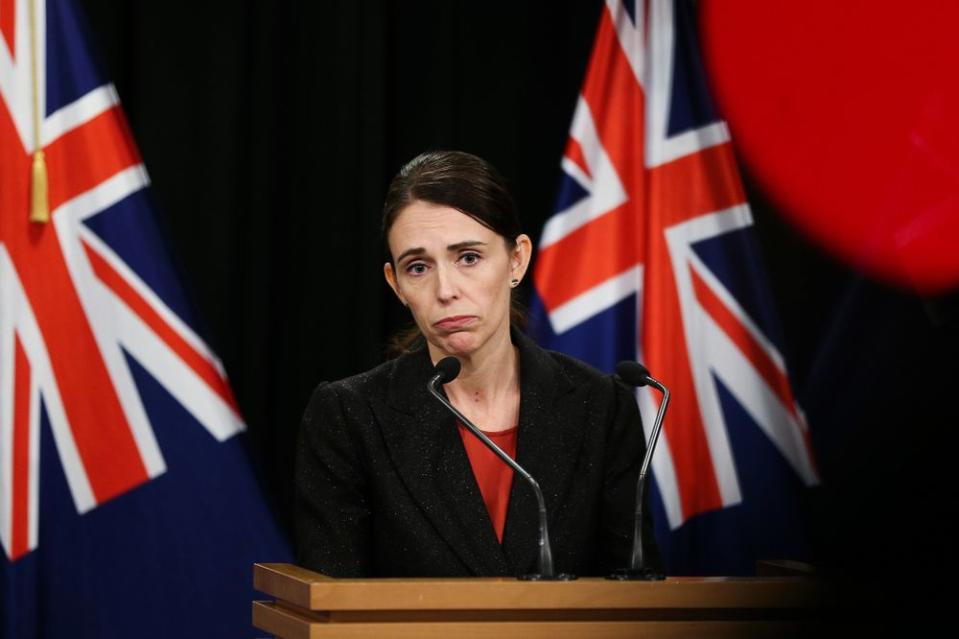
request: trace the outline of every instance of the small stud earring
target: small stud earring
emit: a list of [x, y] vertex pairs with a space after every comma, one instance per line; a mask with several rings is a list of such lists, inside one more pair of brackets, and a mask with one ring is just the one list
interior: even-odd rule
[[519, 284], [519, 280], [517, 279], [512, 279], [510, 283], [511, 288], [515, 288]]

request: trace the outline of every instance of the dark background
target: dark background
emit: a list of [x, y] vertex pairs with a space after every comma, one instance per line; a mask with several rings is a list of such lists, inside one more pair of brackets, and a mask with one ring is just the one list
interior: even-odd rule
[[[160, 217], [202, 317], [208, 339], [224, 363], [249, 426], [254, 456], [278, 517], [288, 524], [291, 504], [291, 460], [299, 416], [315, 383], [352, 374], [382, 362], [387, 336], [407, 319], [383, 282], [379, 213], [388, 180], [407, 159], [428, 148], [458, 148], [486, 157], [507, 176], [534, 243], [552, 206], [562, 151], [602, 5], [598, 0], [537, 3], [423, 2], [247, 2], [174, 4], [84, 0], [93, 36], [109, 76], [114, 79], [151, 177]], [[748, 167], [743, 167], [759, 237], [781, 319], [793, 381], [810, 423], [824, 486], [811, 491], [809, 524], [817, 563], [838, 574], [877, 577], [875, 595], [889, 598], [919, 592], [923, 598], [943, 594], [938, 577], [957, 567], [959, 492], [953, 473], [959, 417], [956, 400], [957, 296], [924, 299], [865, 278], [826, 256], [786, 225], [750, 182]]]

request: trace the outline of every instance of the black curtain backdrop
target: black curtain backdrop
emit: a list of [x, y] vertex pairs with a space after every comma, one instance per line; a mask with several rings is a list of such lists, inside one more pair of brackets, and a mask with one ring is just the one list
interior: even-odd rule
[[[299, 417], [316, 382], [354, 374], [382, 361], [388, 335], [408, 319], [383, 282], [379, 214], [387, 182], [401, 164], [426, 148], [458, 148], [486, 157], [509, 178], [528, 232], [536, 239], [552, 208], [561, 155], [602, 6], [600, 0], [541, 3], [425, 2], [314, 2], [138, 3], [116, 0], [83, 0], [105, 69], [115, 82], [152, 179], [160, 217], [206, 326], [206, 335], [223, 360], [249, 426], [252, 448], [280, 521], [290, 523], [292, 456]], [[810, 526], [818, 562], [841, 573], [885, 578], [867, 595], [936, 594], [926, 578], [959, 567], [956, 547], [959, 494], [952, 472], [959, 412], [956, 406], [957, 298], [922, 299], [862, 277], [827, 257], [792, 230], [748, 184], [756, 225], [782, 322], [793, 380], [810, 420], [823, 483], [810, 500]]]
[[251, 439], [281, 519], [289, 521], [292, 453], [299, 417], [316, 382], [354, 374], [383, 361], [388, 334], [409, 320], [383, 282], [379, 216], [387, 182], [403, 163], [428, 148], [458, 148], [481, 155], [496, 165], [510, 181], [528, 231], [535, 237], [551, 209], [561, 156], [601, 6], [598, 2], [555, 3], [549, 10], [523, 3], [378, 2], [195, 3], [185, 12], [180, 4], [85, 0], [91, 31], [109, 77], [114, 80], [150, 175], [159, 212], [193, 298], [207, 324], [205, 333], [224, 363], [251, 431]]

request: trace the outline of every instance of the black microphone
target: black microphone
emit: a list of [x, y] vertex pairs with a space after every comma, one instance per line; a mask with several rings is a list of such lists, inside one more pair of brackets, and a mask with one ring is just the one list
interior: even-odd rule
[[663, 580], [665, 575], [644, 564], [642, 524], [647, 472], [657, 443], [670, 398], [670, 392], [664, 385], [652, 377], [646, 367], [636, 361], [620, 361], [616, 368], [616, 374], [624, 382], [634, 387], [651, 386], [657, 389], [664, 395], [652, 429], [650, 438], [637, 482], [634, 521], [633, 546], [629, 567], [617, 570], [606, 578], [620, 580]]
[[538, 503], [539, 517], [539, 548], [538, 573], [519, 575], [520, 580], [570, 580], [577, 578], [572, 575], [555, 573], [547, 526], [547, 514], [544, 497], [538, 484], [534, 478], [491, 440], [474, 424], [449, 402], [447, 398], [437, 390], [437, 385], [449, 383], [457, 377], [461, 369], [460, 361], [454, 357], [446, 357], [435, 365], [433, 375], [427, 385], [429, 392], [460, 420], [464, 426], [500, 459], [526, 480], [533, 489]]
[[459, 374], [461, 370], [461, 363], [457, 358], [450, 356], [439, 361], [434, 368], [434, 375], [427, 386], [434, 395], [436, 386], [440, 384], [444, 385], [454, 380]]

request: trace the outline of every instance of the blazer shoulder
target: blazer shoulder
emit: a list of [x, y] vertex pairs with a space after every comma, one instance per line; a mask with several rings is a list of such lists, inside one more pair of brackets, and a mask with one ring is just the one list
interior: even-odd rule
[[424, 385], [432, 368], [428, 355], [422, 348], [387, 361], [367, 371], [332, 382], [325, 382], [318, 385], [314, 391], [310, 401], [310, 405], [322, 405], [333, 401], [348, 412], [350, 408], [362, 406], [369, 407], [386, 404], [394, 408], [404, 408], [414, 397], [418, 397], [419, 386]]
[[322, 381], [314, 389], [311, 402], [318, 400], [328, 400], [336, 398], [347, 402], [384, 395], [394, 374], [396, 360], [389, 360], [367, 371], [334, 381]]
[[569, 355], [555, 351], [545, 350], [545, 354], [560, 371], [560, 375], [572, 389], [579, 389], [586, 392], [590, 403], [596, 407], [607, 407], [614, 412], [623, 404], [635, 404], [634, 391], [615, 375], [606, 373], [581, 360]]
[[612, 390], [615, 385], [615, 377], [603, 372], [589, 364], [572, 356], [555, 351], [545, 350], [547, 356], [557, 365], [564, 376], [575, 386], [597, 386]]
[[305, 445], [320, 448], [335, 441], [345, 448], [355, 451], [362, 450], [376, 421], [374, 406], [386, 397], [394, 363], [387, 362], [362, 373], [335, 381], [323, 381], [316, 386], [307, 404], [300, 422], [299, 435], [301, 446]]

